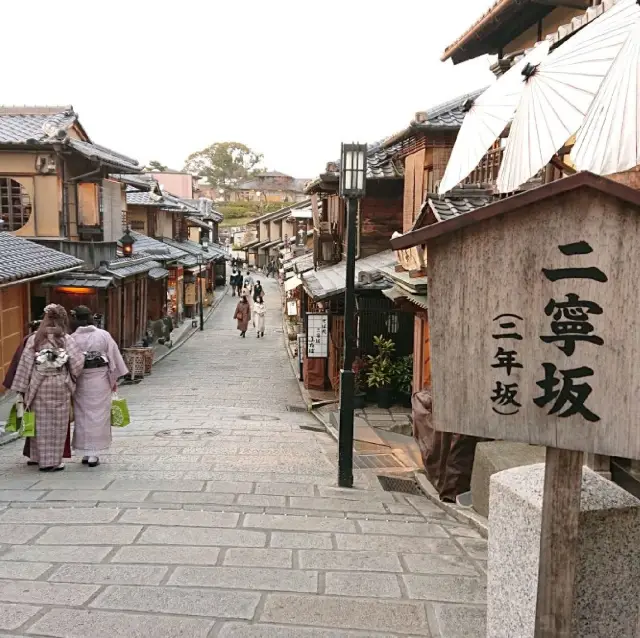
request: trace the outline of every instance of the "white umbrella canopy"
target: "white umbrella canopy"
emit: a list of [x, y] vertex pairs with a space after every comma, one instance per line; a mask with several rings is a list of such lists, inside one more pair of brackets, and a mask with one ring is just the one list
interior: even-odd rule
[[584, 123], [579, 131], [571, 153], [571, 158], [578, 170], [587, 170], [600, 175], [606, 175], [626, 170], [640, 164], [640, 36], [640, 22], [630, 33], [613, 64], [588, 112]]
[[473, 171], [513, 117], [525, 86], [523, 81], [522, 70], [527, 64], [538, 65], [549, 52], [550, 42], [542, 41], [474, 101], [466, 115], [458, 135], [444, 175], [439, 185], [439, 193], [444, 194], [456, 186]]
[[525, 80], [525, 88], [514, 117], [497, 181], [498, 190], [503, 193], [512, 192], [532, 177], [548, 164], [553, 156], [576, 132], [584, 122], [587, 112], [621, 48], [640, 17], [640, 8], [635, 0], [620, 0], [617, 4], [580, 30], [566, 42], [553, 51], [534, 69], [523, 69], [530, 72]]

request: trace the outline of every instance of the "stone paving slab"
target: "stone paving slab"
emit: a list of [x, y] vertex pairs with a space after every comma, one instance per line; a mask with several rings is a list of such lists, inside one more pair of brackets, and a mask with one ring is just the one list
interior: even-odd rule
[[139, 385], [121, 387], [132, 414], [131, 426], [114, 432], [114, 443], [98, 468], [88, 469], [75, 458], [62, 473], [43, 475], [25, 464], [17, 443], [0, 449], [0, 635], [70, 638], [389, 638], [406, 637], [477, 638], [484, 628], [485, 540], [422, 497], [384, 492], [373, 471], [354, 470], [355, 489], [337, 488], [336, 445], [326, 433], [300, 429], [300, 425], [316, 423], [312, 414], [287, 411], [286, 406], [304, 406], [283, 345], [283, 336], [268, 329], [280, 323], [279, 294], [274, 281], [268, 281], [267, 340], [239, 340], [231, 319], [235, 300], [226, 298], [204, 329], [165, 360]]
[[120, 548], [110, 561], [114, 563], [152, 564], [179, 565], [216, 565], [221, 550], [217, 547], [187, 546], [172, 546], [160, 545], [156, 546], [140, 545], [133, 545]]
[[318, 589], [318, 572], [311, 570], [280, 569], [257, 567], [177, 567], [168, 582], [169, 585], [202, 587], [216, 587], [232, 589], [249, 589], [267, 591], [279, 591], [316, 593]]
[[99, 589], [97, 585], [74, 584], [61, 584], [36, 581], [21, 581], [17, 582], [5, 581], [0, 583], [0, 601], [7, 602], [52, 605], [79, 606], [88, 601]]
[[397, 575], [367, 572], [363, 573], [330, 572], [325, 575], [325, 593], [329, 595], [355, 596], [379, 598], [400, 598], [402, 594]]
[[[191, 588], [137, 586], [109, 586], [95, 598], [89, 607], [125, 611], [133, 611], [152, 612], [221, 618], [251, 619], [260, 600], [260, 593]], [[3, 589], [0, 585], [0, 597]]]
[[0, 629], [7, 630], [12, 630], [16, 629], [22, 625], [28, 620], [40, 611], [40, 607], [22, 604], [0, 603]]
[[36, 544], [49, 545], [121, 545], [132, 543], [142, 530], [142, 526], [138, 525], [66, 525], [51, 527], [41, 536], [36, 540]]
[[34, 580], [38, 578], [53, 566], [49, 563], [34, 563], [0, 560], [0, 579]]
[[260, 620], [274, 623], [312, 625], [331, 628], [354, 629], [412, 634], [431, 637], [424, 605], [411, 602], [389, 601], [382, 599], [364, 599], [340, 597], [289, 595], [285, 594], [268, 594]]
[[212, 620], [199, 619], [153, 614], [136, 614], [107, 612], [92, 610], [64, 609], [55, 609], [48, 612], [29, 629], [30, 634], [53, 636], [57, 638], [206, 638], [214, 624]]
[[74, 564], [60, 566], [48, 579], [51, 582], [109, 584], [132, 585], [158, 585], [168, 572], [167, 567], [159, 567], [136, 565], [110, 565]]
[[151, 526], [144, 530], [138, 542], [145, 544], [190, 545], [248, 547], [266, 547], [267, 537], [264, 532], [244, 530], [218, 528], [214, 529], [175, 527], [155, 527]]
[[12, 546], [8, 548], [0, 554], [0, 559], [5, 560], [42, 562], [43, 561], [66, 563], [72, 562], [81, 563], [87, 562], [98, 563], [102, 561], [109, 553], [112, 549], [111, 547], [77, 546], [24, 546]]
[[218, 634], [219, 638], [397, 638], [396, 634], [379, 633], [325, 629], [305, 627], [296, 627], [266, 624], [257, 624], [249, 625], [245, 623], [230, 622], [224, 624]]

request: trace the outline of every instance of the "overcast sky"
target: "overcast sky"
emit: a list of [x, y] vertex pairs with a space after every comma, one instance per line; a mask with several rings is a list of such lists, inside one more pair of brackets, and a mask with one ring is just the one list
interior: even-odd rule
[[492, 0], [324, 0], [156, 0], [113, 0], [107, 2], [27, 0], [3, 3], [0, 54], [4, 69], [0, 99], [4, 105], [73, 104], [92, 140], [146, 162], [153, 158], [180, 170], [187, 155], [216, 141], [239, 141], [264, 154], [266, 167], [301, 177], [312, 178], [339, 155], [340, 141], [374, 141], [407, 127], [415, 112], [492, 82], [488, 57], [458, 65], [438, 61], [444, 48], [465, 31], [492, 4]]

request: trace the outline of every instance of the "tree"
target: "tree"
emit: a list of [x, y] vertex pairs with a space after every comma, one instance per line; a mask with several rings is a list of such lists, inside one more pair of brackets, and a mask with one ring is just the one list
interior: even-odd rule
[[187, 158], [184, 169], [187, 172], [206, 178], [209, 184], [216, 188], [221, 188], [233, 186], [247, 178], [251, 173], [255, 166], [261, 162], [263, 158], [262, 154], [255, 152], [245, 145], [237, 142], [217, 142], [199, 151], [193, 153]]
[[145, 170], [150, 171], [158, 171], [162, 172], [168, 170], [168, 167], [160, 162], [156, 160], [153, 160], [149, 162], [149, 163], [145, 168]]

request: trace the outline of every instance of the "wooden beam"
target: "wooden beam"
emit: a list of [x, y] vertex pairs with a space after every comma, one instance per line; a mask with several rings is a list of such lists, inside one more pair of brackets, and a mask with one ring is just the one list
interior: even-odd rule
[[543, 495], [535, 632], [535, 638], [572, 638], [571, 625], [574, 597], [582, 477], [583, 453], [548, 447], [546, 451], [545, 473]]
[[574, 175], [577, 171], [573, 168], [562, 161], [558, 155], [554, 155], [550, 160], [550, 164], [551, 164], [562, 172], [570, 175]]
[[546, 6], [561, 7], [565, 7], [581, 9], [585, 9], [585, 10], [591, 6], [590, 0], [533, 0], [534, 3]]

